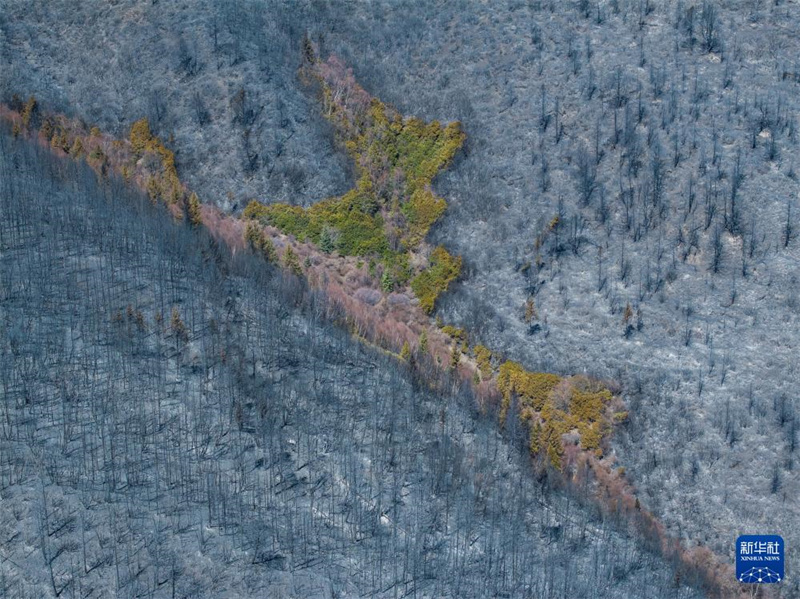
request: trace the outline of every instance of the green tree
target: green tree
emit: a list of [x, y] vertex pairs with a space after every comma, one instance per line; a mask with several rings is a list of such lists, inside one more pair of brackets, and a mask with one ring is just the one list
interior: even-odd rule
[[461, 257], [452, 257], [443, 247], [439, 246], [432, 253], [430, 259], [430, 266], [424, 270], [412, 280], [411, 285], [413, 292], [420, 301], [420, 305], [425, 312], [429, 313], [433, 311], [435, 301], [440, 294], [447, 290], [450, 283], [459, 275], [461, 266]]
[[422, 333], [420, 334], [419, 341], [419, 349], [420, 353], [425, 354], [428, 350], [428, 339], [427, 330], [423, 329]]
[[288, 245], [284, 253], [284, 265], [292, 272], [298, 276], [302, 276], [302, 269], [297, 256], [290, 245]]
[[383, 271], [381, 278], [381, 286], [382, 290], [386, 293], [390, 293], [394, 287], [394, 283], [393, 278], [388, 268]]
[[479, 344], [474, 347], [475, 355], [482, 379], [487, 381], [492, 375], [492, 363], [491, 365], [492, 352], [484, 346]]
[[330, 227], [324, 225], [320, 235], [319, 246], [322, 251], [328, 254], [332, 253], [336, 249], [337, 239], [336, 231]]
[[450, 369], [455, 370], [458, 366], [461, 359], [462, 353], [459, 347], [458, 343], [455, 343], [452, 350], [450, 364]]
[[276, 258], [277, 256], [275, 247], [273, 243], [266, 235], [262, 235], [260, 242], [260, 249], [265, 259], [270, 262], [276, 262]]

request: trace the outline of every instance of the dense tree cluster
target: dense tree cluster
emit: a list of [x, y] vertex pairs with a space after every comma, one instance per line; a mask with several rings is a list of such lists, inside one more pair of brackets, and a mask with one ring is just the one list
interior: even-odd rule
[[[426, 123], [415, 117], [405, 118], [395, 109], [370, 96], [356, 81], [352, 72], [334, 55], [323, 60], [312, 42], [306, 38], [303, 74], [320, 86], [325, 116], [334, 124], [338, 136], [355, 164], [357, 175], [356, 187], [344, 196], [321, 201], [308, 208], [282, 203], [264, 204], [254, 200], [246, 208], [244, 216], [269, 224], [302, 240], [310, 240], [327, 252], [337, 250], [343, 255], [363, 255], [380, 257], [384, 265], [381, 283], [386, 292], [405, 286], [416, 272], [409, 259], [409, 252], [417, 251], [431, 227], [444, 213], [447, 203], [430, 189], [433, 178], [450, 163], [466, 138], [457, 122], [443, 126], [437, 121]], [[410, 285], [426, 310], [430, 313], [436, 298], [459, 273], [460, 261], [449, 256], [444, 248], [437, 248], [431, 257], [431, 266]], [[446, 273], [441, 267], [447, 263]]]

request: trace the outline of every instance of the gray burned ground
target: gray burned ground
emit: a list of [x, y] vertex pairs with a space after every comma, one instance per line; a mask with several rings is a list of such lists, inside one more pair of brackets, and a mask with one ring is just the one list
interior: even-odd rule
[[118, 181], [98, 178], [90, 168], [3, 135], [0, 142], [0, 300], [2, 392], [0, 434], [0, 535], [3, 539], [0, 592], [3, 597], [326, 597], [371, 596], [466, 597], [507, 596], [696, 597], [698, 592], [676, 585], [672, 569], [573, 497], [549, 489], [533, 477], [524, 448], [498, 435], [493, 419], [481, 416], [468, 392], [431, 395], [413, 381], [403, 363], [370, 351], [324, 320], [325, 304], [296, 280], [247, 255], [235, 258], [189, 225], [177, 223]]
[[[797, 165], [798, 7], [793, 2], [698, 1], [460, 2], [434, 8], [414, 2], [326, 3], [242, 2], [177, 4], [120, 2], [111, 11], [101, 2], [3, 2], [0, 14], [0, 51], [8, 66], [0, 70], [3, 93], [32, 93], [49, 107], [70, 112], [121, 136], [143, 114], [163, 140], [173, 137], [180, 174], [222, 208], [241, 209], [250, 198], [304, 204], [346, 191], [352, 184], [328, 127], [296, 76], [304, 35], [343, 58], [369, 92], [425, 119], [460, 120], [468, 137], [463, 155], [434, 184], [449, 205], [433, 240], [464, 256], [464, 279], [444, 301], [440, 314], [530, 368], [567, 374], [584, 371], [621, 382], [629, 404], [629, 423], [614, 436], [614, 450], [647, 507], [689, 546], [700, 540], [725, 558], [737, 533], [767, 530], [783, 534], [791, 547], [798, 539], [797, 408], [794, 389], [798, 315]], [[791, 578], [783, 591], [788, 597], [800, 592]]]
[[[628, 397], [630, 421], [615, 437], [616, 453], [645, 505], [689, 546], [699, 540], [728, 560], [736, 535], [748, 531], [773, 531], [800, 542], [798, 447], [800, 417], [795, 392], [800, 251], [797, 165], [799, 9], [795, 3], [687, 2], [464, 3], [461, 11], [437, 13], [423, 28], [410, 25], [421, 16], [413, 10], [376, 8], [364, 18], [382, 22], [375, 35], [408, 30], [409, 35], [375, 47], [377, 58], [364, 61], [351, 34], [327, 35], [328, 45], [352, 61], [365, 86], [406, 110], [427, 117], [459, 119], [469, 135], [464, 157], [437, 180], [437, 190], [449, 203], [435, 239], [463, 257], [466, 280], [445, 299], [440, 314], [533, 369], [566, 373], [583, 372], [620, 381]], [[800, 593], [797, 583], [789, 580], [784, 593]]]

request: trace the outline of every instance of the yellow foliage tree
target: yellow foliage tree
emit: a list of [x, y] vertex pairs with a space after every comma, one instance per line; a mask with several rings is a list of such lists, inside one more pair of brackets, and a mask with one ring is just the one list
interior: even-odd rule
[[591, 423], [583, 423], [578, 427], [580, 435], [581, 448], [585, 450], [599, 451], [600, 444], [603, 434], [601, 423], [597, 422]]
[[147, 147], [152, 138], [148, 118], [141, 118], [132, 124], [129, 137], [133, 151], [137, 154], [141, 154]]
[[598, 381], [594, 381], [585, 376], [575, 376], [570, 379], [570, 384], [572, 392], [569, 402], [569, 409], [571, 414], [580, 421], [589, 422], [597, 422], [603, 420], [603, 414], [606, 407], [612, 398], [612, 393]]
[[426, 236], [432, 224], [439, 219], [446, 209], [446, 204], [445, 200], [434, 195], [429, 188], [420, 188], [413, 192], [409, 200], [402, 207], [402, 211], [408, 222], [408, 226], [405, 239], [406, 247], [412, 248], [417, 246]]
[[457, 341], [466, 342], [468, 338], [466, 330], [462, 328], [458, 328], [451, 325], [446, 325], [441, 328], [442, 332], [449, 336]]
[[517, 395], [520, 399], [521, 407], [529, 406], [535, 410], [541, 410], [550, 392], [562, 379], [557, 375], [546, 373], [532, 373], [524, 369], [521, 364], [511, 361], [506, 361], [500, 367], [497, 382], [498, 388], [502, 394], [503, 400], [501, 407], [501, 421], [504, 421], [510, 404], [512, 395]]
[[189, 197], [187, 203], [187, 210], [189, 222], [192, 226], [197, 227], [202, 224], [202, 214], [199, 199], [196, 193], [192, 192]]
[[76, 137], [69, 152], [72, 157], [77, 159], [83, 155], [84, 151], [83, 144], [80, 137]]
[[476, 359], [481, 376], [483, 380], [488, 380], [492, 375], [492, 366], [491, 361], [492, 353], [489, 349], [482, 345], [476, 345], [474, 349]]
[[21, 114], [22, 122], [25, 128], [29, 127], [32, 117], [35, 111], [37, 106], [37, 102], [34, 96], [30, 96], [23, 109]]
[[146, 188], [149, 197], [152, 203], [156, 203], [161, 192], [160, 186], [158, 181], [156, 177], [150, 176], [148, 179]]
[[538, 455], [542, 448], [541, 444], [542, 432], [542, 427], [540, 422], [536, 421], [531, 428], [530, 433], [529, 444], [529, 448], [532, 455]]
[[411, 283], [412, 290], [420, 301], [420, 305], [426, 313], [432, 312], [437, 297], [447, 289], [452, 281], [457, 278], [460, 272], [462, 261], [461, 257], [453, 257], [440, 245], [432, 253], [430, 259], [430, 266], [413, 279]]
[[52, 138], [53, 128], [52, 124], [49, 118], [45, 118], [42, 123], [40, 128], [40, 132], [44, 138], [48, 139]]

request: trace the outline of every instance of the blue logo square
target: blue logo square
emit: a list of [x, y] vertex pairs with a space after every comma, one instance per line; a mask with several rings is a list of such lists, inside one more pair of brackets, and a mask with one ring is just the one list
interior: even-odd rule
[[736, 577], [739, 582], [760, 584], [775, 583], [781, 582], [784, 578], [784, 543], [782, 537], [775, 535], [741, 535], [736, 542]]

